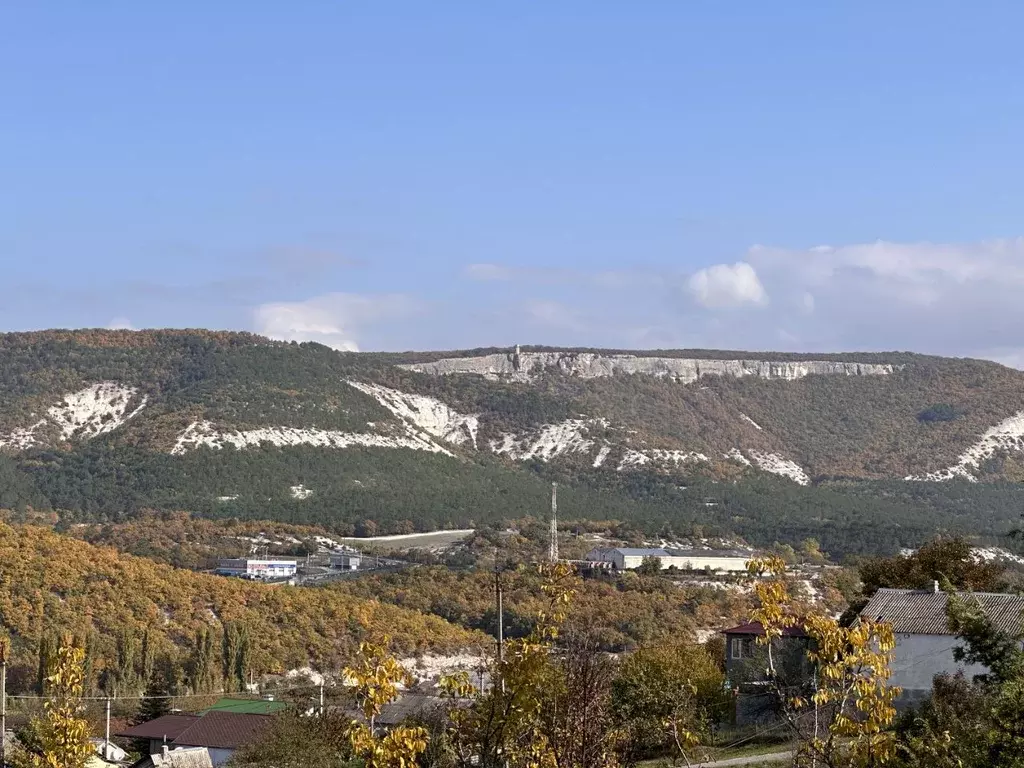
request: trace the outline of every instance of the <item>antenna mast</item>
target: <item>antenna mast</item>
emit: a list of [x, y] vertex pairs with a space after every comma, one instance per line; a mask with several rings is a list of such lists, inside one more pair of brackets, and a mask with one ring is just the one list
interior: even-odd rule
[[557, 563], [559, 559], [559, 548], [557, 522], [557, 483], [552, 483], [551, 510], [550, 530], [549, 551], [549, 561], [552, 563]]

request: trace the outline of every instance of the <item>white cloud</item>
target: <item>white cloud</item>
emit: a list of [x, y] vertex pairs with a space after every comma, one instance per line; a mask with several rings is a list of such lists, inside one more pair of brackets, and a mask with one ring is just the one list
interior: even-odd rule
[[359, 351], [358, 337], [367, 329], [378, 323], [407, 317], [418, 310], [419, 304], [415, 299], [401, 294], [371, 295], [332, 293], [297, 302], [280, 302], [261, 305], [253, 313], [257, 333], [282, 341], [317, 342], [341, 351]]
[[136, 330], [136, 329], [127, 318], [119, 316], [113, 319], [107, 324], [106, 328], [110, 330]]
[[733, 308], [749, 305], [761, 306], [767, 303], [768, 296], [753, 266], [745, 262], [738, 262], [732, 265], [720, 264], [702, 269], [692, 275], [687, 282], [687, 288], [697, 303], [706, 308]]
[[704, 323], [704, 344], [770, 348], [783, 339], [785, 348], [806, 351], [897, 349], [960, 356], [984, 357], [1018, 365], [1024, 362], [1024, 347], [1019, 330], [1024, 324], [1024, 239], [951, 244], [878, 242], [843, 246], [822, 246], [800, 250], [755, 246], [745, 256], [772, 302], [753, 325], [743, 318], [716, 317], [723, 323], [712, 333], [710, 324]]
[[[333, 294], [300, 302], [263, 304], [256, 312], [256, 329], [277, 338], [318, 341], [339, 348], [463, 348], [510, 343], [647, 348], [682, 347], [817, 352], [905, 350], [924, 353], [985, 358], [1024, 368], [1024, 239], [953, 244], [880, 242], [798, 249], [757, 246], [728, 263], [706, 266], [694, 273], [637, 268], [606, 272], [480, 264], [462, 274], [491, 280], [463, 284], [449, 303], [431, 298], [430, 313], [407, 322], [422, 305], [408, 296]], [[756, 313], [728, 309], [757, 308]]]

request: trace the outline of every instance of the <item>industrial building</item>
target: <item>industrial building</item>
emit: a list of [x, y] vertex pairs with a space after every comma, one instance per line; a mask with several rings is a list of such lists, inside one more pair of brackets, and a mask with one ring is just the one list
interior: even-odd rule
[[218, 560], [217, 574], [242, 578], [266, 580], [290, 578], [296, 576], [297, 570], [297, 561], [292, 559], [269, 559], [232, 558]]
[[357, 552], [343, 552], [339, 553], [332, 553], [330, 556], [330, 567], [335, 569], [348, 570], [359, 570], [361, 562], [361, 554]]
[[746, 563], [752, 558], [750, 553], [710, 550], [686, 550], [660, 547], [656, 548], [639, 548], [618, 547], [614, 548], [597, 548], [590, 551], [585, 557], [587, 561], [617, 570], [630, 570], [638, 568], [646, 558], [658, 558], [662, 569], [675, 568], [681, 570], [707, 570], [731, 573], [746, 572]]

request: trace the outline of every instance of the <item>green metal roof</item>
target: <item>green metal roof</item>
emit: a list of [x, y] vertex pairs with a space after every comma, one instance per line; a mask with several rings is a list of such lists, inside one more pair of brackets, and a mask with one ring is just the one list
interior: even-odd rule
[[211, 707], [200, 714], [216, 711], [243, 714], [274, 714], [287, 708], [287, 703], [279, 701], [270, 701], [259, 699], [246, 699], [226, 697], [219, 700]]

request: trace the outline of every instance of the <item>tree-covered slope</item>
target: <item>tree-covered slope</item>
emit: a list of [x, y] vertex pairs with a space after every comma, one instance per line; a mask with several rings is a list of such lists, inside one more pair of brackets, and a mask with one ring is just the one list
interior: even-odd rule
[[277, 673], [310, 665], [332, 668], [353, 657], [364, 632], [389, 632], [402, 653], [430, 650], [449, 651], [476, 646], [484, 639], [439, 619], [389, 605], [316, 589], [270, 586], [176, 569], [59, 535], [47, 528], [0, 524], [0, 626], [11, 638], [14, 665], [35, 666], [41, 641], [70, 632], [88, 644], [95, 679], [114, 669], [123, 653], [118, 647], [119, 639], [148, 637], [153, 658], [167, 660], [175, 669], [188, 670], [197, 632], [210, 632], [219, 650], [225, 627], [245, 632], [249, 639], [247, 665], [254, 674]]
[[0, 507], [52, 506], [74, 520], [117, 520], [146, 508], [193, 511], [207, 516], [317, 523], [350, 533], [370, 519], [380, 531], [466, 525], [544, 513], [550, 480], [563, 483], [563, 511], [568, 517], [636, 520], [648, 525], [706, 525], [760, 539], [828, 529], [872, 526], [873, 540], [908, 541], [928, 526], [994, 534], [1009, 528], [1024, 470], [1024, 374], [992, 363], [906, 354], [794, 355], [683, 350], [632, 353], [534, 348], [447, 353], [343, 354], [318, 345], [274, 342], [254, 335], [197, 331], [95, 331], [60, 331], [0, 335]]

